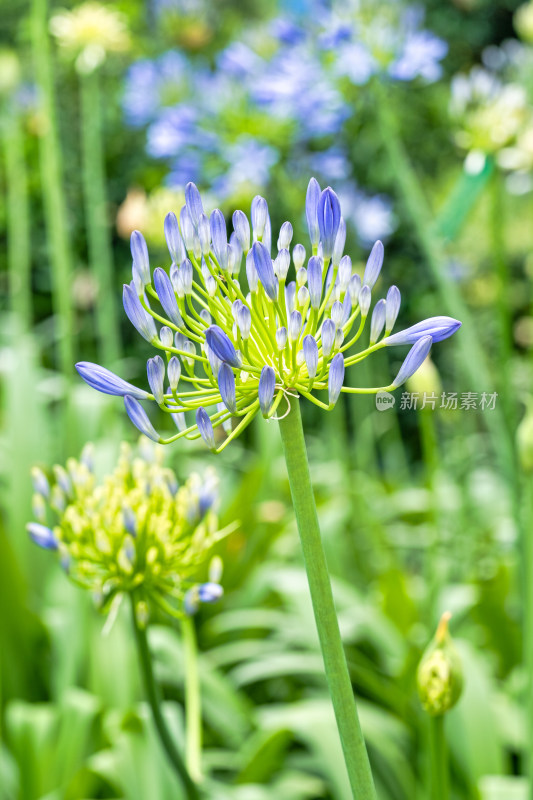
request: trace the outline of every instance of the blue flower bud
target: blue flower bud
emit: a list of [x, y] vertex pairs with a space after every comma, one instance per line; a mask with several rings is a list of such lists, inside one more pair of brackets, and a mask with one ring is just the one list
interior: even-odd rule
[[186, 206], [183, 206], [180, 212], [180, 223], [181, 233], [185, 247], [188, 252], [194, 250], [194, 244], [195, 232], [193, 223], [189, 212]]
[[228, 266], [228, 259], [227, 244], [228, 246], [226, 225], [224, 216], [219, 209], [215, 209], [212, 213], [210, 219], [211, 238], [214, 252], [221, 269], [227, 270]]
[[187, 258], [183, 260], [179, 269], [179, 273], [184, 294], [189, 295], [192, 293], [193, 277], [193, 267], [191, 261]]
[[318, 224], [320, 235], [320, 241], [322, 245], [324, 261], [330, 259], [332, 254], [341, 219], [340, 204], [337, 195], [329, 186], [320, 194], [317, 211]]
[[385, 344], [391, 345], [411, 344], [428, 335], [432, 337], [433, 342], [439, 342], [453, 335], [461, 326], [461, 322], [455, 319], [445, 316], [437, 316], [425, 320], [414, 325], [387, 338]]
[[351, 314], [352, 308], [352, 304], [350, 294], [346, 293], [343, 303], [343, 314], [341, 322], [341, 326], [344, 326], [347, 322]]
[[327, 358], [330, 354], [334, 345], [336, 329], [335, 323], [327, 317], [322, 324], [321, 332], [321, 336], [323, 355]]
[[294, 310], [290, 315], [288, 322], [288, 331], [289, 339], [293, 341], [297, 340], [301, 330], [302, 326], [302, 317], [300, 311]]
[[200, 194], [195, 184], [190, 182], [186, 185], [185, 192], [185, 199], [187, 208], [194, 227], [198, 226], [200, 216], [203, 212], [203, 208]]
[[353, 305], [357, 304], [359, 300], [359, 294], [361, 290], [361, 279], [358, 274], [354, 274], [350, 279], [348, 286], [348, 291]]
[[139, 297], [144, 293], [145, 287], [145, 283], [134, 261], [132, 264], [132, 282], [134, 286], [136, 292]]
[[169, 348], [173, 346], [173, 333], [171, 329], [167, 326], [163, 326], [160, 330], [159, 337], [161, 342], [165, 348]]
[[375, 306], [373, 310], [371, 321], [370, 345], [373, 345], [378, 339], [381, 334], [385, 323], [386, 307], [386, 301], [381, 298]]
[[54, 550], [58, 550], [58, 542], [53, 531], [49, 528], [39, 523], [29, 523], [26, 527], [31, 539], [39, 546], [45, 549]]
[[223, 588], [219, 584], [212, 582], [208, 582], [198, 586], [198, 597], [201, 603], [213, 603], [219, 600], [223, 594]]
[[262, 415], [266, 418], [272, 405], [275, 389], [275, 373], [273, 368], [267, 365], [262, 368], [258, 388], [258, 397]]
[[277, 346], [279, 350], [283, 350], [286, 344], [288, 335], [286, 327], [282, 326], [277, 330], [275, 335], [276, 341]]
[[314, 176], [309, 182], [306, 195], [306, 216], [310, 240], [313, 247], [318, 245], [320, 234], [318, 223], [318, 204], [321, 193], [320, 187]]
[[258, 195], [253, 198], [251, 206], [251, 212], [252, 226], [255, 239], [260, 239], [263, 237], [268, 217], [268, 208], [267, 201], [261, 196]]
[[431, 348], [433, 341], [431, 336], [428, 335], [418, 339], [407, 355], [395, 379], [391, 385], [392, 388], [397, 388], [407, 381], [419, 368], [426, 358]]
[[147, 376], [150, 387], [155, 400], [158, 405], [164, 405], [164, 389], [165, 367], [163, 360], [158, 354], [152, 358], [148, 359], [147, 364]]
[[178, 412], [176, 413], [171, 413], [171, 417], [176, 426], [180, 432], [183, 432], [187, 427], [185, 416], [184, 412]]
[[288, 284], [285, 288], [285, 303], [288, 317], [291, 314], [295, 307], [296, 289], [296, 285], [294, 281]]
[[[232, 417], [223, 420], [221, 424], [224, 431], [228, 436], [232, 433]], [[217, 403], [217, 412], [221, 412], [226, 413], [227, 409], [224, 403], [220, 402], [221, 403]]]
[[296, 283], [298, 287], [299, 288], [303, 286], [306, 282], [307, 280], [307, 270], [303, 267], [302, 267], [297, 271], [296, 276]]
[[314, 256], [309, 259], [307, 270], [307, 281], [309, 290], [311, 306], [313, 309], [318, 310], [320, 305], [322, 293], [323, 277], [323, 265], [321, 259], [318, 257]]
[[131, 235], [130, 241], [130, 245], [133, 261], [139, 273], [144, 285], [150, 284], [151, 280], [148, 250], [143, 234], [139, 230], [134, 230]]
[[287, 276], [290, 264], [290, 252], [286, 249], [281, 249], [278, 253], [273, 265], [275, 273], [279, 280], [285, 280]]
[[249, 338], [251, 330], [251, 313], [249, 308], [243, 304], [239, 309], [237, 313], [237, 322], [241, 335], [241, 337], [245, 340]]
[[243, 305], [242, 301], [239, 299], [237, 299], [232, 303], [231, 308], [232, 315], [234, 320], [237, 321], [237, 315], [239, 310]]
[[344, 334], [343, 329], [339, 328], [336, 330], [335, 337], [335, 349], [339, 349], [342, 345], [344, 341]]
[[196, 417], [196, 422], [202, 438], [210, 450], [216, 450], [215, 443], [213, 426], [209, 416], [203, 407], [201, 407], [197, 410]]
[[34, 491], [41, 495], [45, 498], [48, 498], [50, 494], [50, 486], [47, 478], [43, 471], [37, 467], [32, 467], [31, 472], [32, 482]]
[[254, 293], [257, 292], [259, 284], [259, 277], [255, 265], [252, 250], [249, 250], [246, 257], [246, 270], [248, 283], [250, 292]]
[[200, 244], [202, 255], [207, 255], [210, 250], [211, 233], [210, 232], [210, 222], [207, 216], [203, 212], [198, 219], [198, 237]]
[[269, 216], [267, 212], [267, 218], [262, 238], [261, 240], [267, 251], [270, 256], [271, 253], [271, 235], [272, 237], [271, 228], [271, 222]]
[[247, 254], [250, 248], [250, 227], [248, 219], [242, 210], [238, 210], [233, 213], [232, 221], [235, 233], [243, 252]]
[[351, 259], [349, 255], [345, 255], [340, 259], [338, 273], [338, 279], [339, 287], [341, 292], [346, 292], [348, 288], [352, 275], [352, 264]]
[[305, 286], [301, 286], [297, 294], [297, 303], [301, 308], [305, 306], [309, 301], [309, 289]]
[[332, 360], [329, 369], [328, 385], [329, 405], [332, 406], [337, 402], [343, 384], [345, 371], [344, 358], [341, 353], [337, 353]]
[[241, 367], [241, 361], [235, 349], [233, 344], [225, 332], [218, 325], [212, 325], [205, 332], [206, 341], [209, 346], [217, 357], [222, 361], [236, 368]]
[[379, 276], [382, 267], [384, 256], [384, 248], [382, 242], [378, 240], [375, 243], [368, 258], [363, 277], [363, 283], [371, 288], [375, 285]]
[[148, 314], [142, 306], [135, 290], [131, 285], [125, 284], [123, 288], [123, 303], [125, 311], [131, 323], [144, 338], [149, 342], [153, 342], [157, 337], [157, 332], [153, 318]]
[[401, 297], [399, 289], [394, 285], [388, 289], [386, 300], [386, 326], [385, 335], [389, 335], [393, 328], [397, 318], [400, 309]]
[[173, 212], [169, 212], [166, 216], [164, 222], [164, 233], [168, 249], [171, 257], [174, 263], [179, 264], [185, 258], [186, 254], [184, 246], [179, 229], [178, 222], [176, 216]]
[[156, 442], [160, 442], [160, 437], [152, 425], [146, 413], [138, 401], [133, 396], [125, 395], [124, 397], [124, 401], [127, 413], [132, 422], [138, 430], [152, 440]]
[[170, 278], [164, 269], [158, 267], [154, 270], [153, 277], [153, 285], [159, 301], [168, 318], [179, 328], [184, 328], [184, 323], [179, 311], [175, 294]]
[[308, 334], [303, 338], [303, 351], [309, 377], [312, 379], [316, 376], [318, 365], [318, 357], [319, 355], [317, 342], [313, 336]]
[[367, 317], [370, 308], [371, 300], [371, 290], [369, 286], [365, 284], [361, 289], [359, 293], [358, 301], [360, 306], [361, 316], [363, 319]]
[[342, 323], [343, 316], [344, 312], [343, 305], [340, 301], [335, 301], [331, 309], [331, 318], [335, 324], [337, 329]]
[[235, 382], [235, 378], [232, 369], [225, 363], [221, 364], [218, 374], [218, 385], [221, 396], [225, 406], [232, 414], [236, 414], [237, 410]]
[[170, 386], [172, 392], [176, 392], [179, 382], [181, 375], [181, 364], [177, 356], [172, 356], [168, 363], [167, 370], [168, 378]]
[[292, 240], [293, 234], [293, 228], [291, 222], [285, 221], [281, 227], [279, 235], [277, 244], [278, 250], [288, 249]]
[[278, 282], [275, 275], [271, 257], [265, 246], [258, 241], [253, 244], [252, 250], [254, 265], [262, 285], [266, 293], [270, 300], [275, 301], [278, 295]]
[[300, 269], [303, 265], [305, 261], [306, 256], [306, 252], [305, 247], [301, 244], [296, 244], [293, 250], [292, 256], [294, 265], [296, 270]]
[[116, 396], [122, 396], [128, 394], [139, 399], [147, 399], [149, 395], [143, 390], [138, 389], [134, 386], [100, 365], [89, 362], [78, 362], [75, 366], [79, 374], [86, 383], [94, 389], [103, 393]]
[[336, 237], [334, 242], [332, 254], [332, 263], [335, 267], [339, 265], [342, 257], [346, 239], [346, 225], [344, 219], [341, 217]]
[[232, 255], [230, 260], [232, 261], [231, 272], [234, 277], [238, 277], [239, 276], [242, 260], [243, 250], [234, 231], [230, 236], [230, 242], [228, 247]]

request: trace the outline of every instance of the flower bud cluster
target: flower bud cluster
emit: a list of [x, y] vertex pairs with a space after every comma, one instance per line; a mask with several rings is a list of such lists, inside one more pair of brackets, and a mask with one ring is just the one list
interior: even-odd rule
[[[85, 362], [77, 364], [78, 372], [89, 385], [104, 393], [123, 396], [129, 417], [139, 430], [154, 441], [168, 443], [182, 437], [193, 439], [201, 436], [210, 449], [219, 452], [248, 425], [259, 411], [266, 419], [274, 417], [283, 398], [290, 404], [290, 396], [303, 396], [325, 410], [333, 408], [342, 392], [371, 393], [397, 388], [420, 367], [433, 343], [449, 337], [461, 324], [450, 317], [434, 317], [392, 335], [400, 307], [400, 291], [393, 285], [370, 314], [374, 288], [380, 277], [385, 248], [379, 240], [372, 249], [362, 277], [354, 271], [350, 257], [343, 254], [347, 234], [338, 197], [331, 188], [322, 189], [313, 177], [308, 186], [305, 208], [311, 246], [310, 254], [300, 242], [292, 247], [293, 227], [289, 221], [282, 224], [277, 238], [278, 250], [272, 258], [272, 228], [266, 199], [256, 195], [251, 204], [251, 223], [240, 209], [233, 214], [233, 232], [228, 236], [225, 219], [217, 208], [207, 217], [197, 187], [190, 182], [185, 189], [186, 203], [178, 217], [169, 212], [163, 226], [172, 262], [168, 270], [158, 266], [151, 273], [147, 246], [140, 231], [132, 234], [133, 280], [124, 287], [123, 300], [126, 314], [139, 333], [161, 353], [147, 360], [147, 376], [150, 393], [132, 386], [101, 366]], [[382, 347], [411, 344], [412, 348], [395, 380], [379, 387], [344, 387], [345, 370]], [[153, 400], [175, 422], [179, 433], [165, 439], [155, 430], [139, 400]], [[353, 355], [349, 353], [360, 338], [370, 317], [369, 345]], [[248, 287], [240, 281], [244, 261]], [[220, 444], [216, 428], [227, 434]], [[292, 261], [295, 279], [289, 277]]]
[[65, 467], [54, 466], [52, 482], [38, 467], [32, 470], [34, 489], [33, 509], [36, 521], [27, 526], [31, 539], [43, 548], [57, 551], [62, 565], [74, 582], [92, 591], [100, 606], [107, 611], [115, 597], [134, 592], [138, 602], [153, 603], [178, 616], [194, 611], [200, 602], [213, 602], [221, 596], [219, 558], [215, 562], [208, 583], [200, 583], [198, 577], [210, 556], [213, 545], [230, 530], [219, 530], [216, 509], [218, 498], [218, 479], [212, 470], [202, 477], [195, 473], [180, 487], [174, 472], [162, 464], [162, 449], [143, 440], [142, 454], [137, 454], [126, 444], [122, 444], [120, 456], [114, 471], [99, 482], [94, 474], [90, 445], [85, 448], [79, 461], [70, 458]]

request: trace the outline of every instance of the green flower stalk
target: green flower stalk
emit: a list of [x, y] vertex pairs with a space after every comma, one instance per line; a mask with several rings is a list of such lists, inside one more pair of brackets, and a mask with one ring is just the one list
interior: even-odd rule
[[[34, 494], [33, 508], [36, 520], [27, 526], [31, 538], [43, 548], [56, 551], [69, 578], [78, 585], [90, 590], [99, 607], [113, 619], [123, 598], [130, 597], [135, 634], [148, 697], [161, 740], [190, 797], [197, 797], [197, 791], [168, 732], [160, 709], [159, 692], [154, 680], [146, 633], [151, 610], [156, 607], [182, 622], [188, 655], [186, 696], [193, 707], [187, 710], [188, 720], [193, 718], [199, 740], [200, 712], [192, 617], [202, 602], [214, 602], [221, 597], [219, 558], [214, 559], [208, 582], [199, 580], [215, 544], [233, 528], [219, 529], [217, 520], [218, 482], [214, 472], [208, 470], [203, 477], [193, 475], [180, 487], [173, 471], [162, 465], [162, 450], [143, 441], [141, 457], [124, 443], [115, 470], [100, 483], [93, 472], [91, 448], [86, 446], [79, 461], [70, 458], [65, 467], [54, 466], [52, 483], [38, 467], [33, 470]], [[199, 754], [196, 748], [192, 753], [197, 778], [199, 771]]]
[[[324, 664], [353, 796], [361, 800], [374, 800], [375, 792], [339, 630], [309, 472], [299, 404], [302, 397], [328, 411], [334, 407], [342, 392], [371, 393], [400, 387], [421, 366], [433, 343], [449, 337], [461, 326], [459, 321], [446, 317], [435, 317], [393, 334], [400, 307], [400, 291], [392, 286], [371, 311], [372, 291], [380, 275], [384, 253], [382, 242], [375, 243], [362, 277], [353, 270], [350, 257], [343, 254], [347, 232], [336, 193], [329, 187], [322, 191], [315, 178], [309, 181], [305, 209], [311, 245], [309, 259], [305, 247], [298, 243], [291, 248], [294, 227], [287, 221], [280, 227], [276, 255], [272, 259], [272, 229], [266, 200], [258, 195], [251, 204], [251, 223], [241, 210], [233, 212], [233, 231], [228, 240], [225, 218], [217, 208], [207, 217], [197, 188], [190, 182], [185, 189], [186, 204], [177, 218], [172, 212], [165, 218], [165, 235], [172, 262], [168, 270], [159, 266], [151, 273], [147, 245], [140, 231], [132, 233], [133, 281], [124, 287], [123, 300], [126, 314], [138, 332], [160, 352], [146, 363], [150, 392], [134, 387], [102, 366], [81, 361], [76, 367], [88, 385], [107, 394], [123, 396], [128, 415], [139, 430], [153, 440], [165, 443], [201, 437], [211, 450], [219, 453], [260, 413], [266, 420], [278, 418]], [[344, 387], [345, 367], [358, 363], [382, 347], [408, 345], [412, 346], [396, 378], [378, 387]], [[152, 401], [175, 422], [179, 432], [165, 438], [156, 431], [139, 401]], [[358, 352], [353, 351], [369, 322], [369, 343]], [[247, 289], [239, 278], [244, 255]], [[295, 280], [288, 280], [292, 261]]]

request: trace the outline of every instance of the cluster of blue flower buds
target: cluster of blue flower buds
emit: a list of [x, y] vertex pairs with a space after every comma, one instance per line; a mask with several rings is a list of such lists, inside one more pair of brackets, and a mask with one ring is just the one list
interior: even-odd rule
[[[293, 226], [285, 221], [278, 234], [276, 254], [272, 259], [272, 233], [267, 201], [256, 195], [251, 204], [251, 223], [240, 209], [233, 214], [233, 231], [228, 239], [225, 216], [217, 208], [207, 217], [197, 187], [190, 182], [185, 189], [186, 202], [178, 218], [170, 212], [164, 222], [165, 235], [172, 262], [168, 270], [158, 266], [151, 272], [146, 242], [139, 231], [132, 233], [133, 279], [123, 290], [125, 312], [137, 331], [160, 352], [147, 361], [149, 392], [137, 388], [99, 365], [83, 362], [76, 365], [81, 377], [92, 387], [107, 394], [123, 396], [128, 416], [140, 431], [155, 441], [168, 443], [183, 437], [193, 439], [201, 436], [211, 450], [219, 452], [248, 425], [259, 411], [266, 419], [274, 418], [283, 399], [290, 405], [292, 396], [303, 396], [325, 410], [333, 408], [341, 393], [374, 393], [393, 390], [406, 381], [421, 365], [434, 342], [447, 338], [459, 328], [460, 322], [448, 317], [433, 317], [392, 335], [400, 307], [400, 291], [393, 285], [371, 310], [373, 289], [380, 275], [384, 254], [382, 242], [375, 242], [362, 277], [353, 268], [350, 256], [344, 254], [346, 227], [336, 193], [329, 187], [323, 190], [313, 177], [308, 186], [305, 208], [311, 247], [309, 257], [303, 244], [292, 245]], [[413, 345], [395, 379], [389, 384], [372, 388], [344, 386], [345, 367], [356, 364], [382, 347]], [[165, 439], [156, 431], [139, 401], [153, 400], [174, 422], [179, 432]], [[368, 319], [370, 323], [369, 345], [358, 352], [349, 354], [363, 333]], [[240, 282], [243, 258], [248, 290]], [[224, 430], [226, 437], [217, 441], [216, 429]], [[288, 279], [292, 261], [295, 280]], [[194, 423], [186, 420], [191, 411], [195, 416]], [[315, 393], [326, 393], [327, 400], [320, 399]]]

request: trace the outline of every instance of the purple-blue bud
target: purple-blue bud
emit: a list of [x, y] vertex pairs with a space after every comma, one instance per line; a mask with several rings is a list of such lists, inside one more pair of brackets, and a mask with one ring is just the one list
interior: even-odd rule
[[323, 253], [324, 260], [330, 260], [340, 224], [341, 217], [340, 204], [337, 195], [329, 186], [320, 195], [318, 202], [317, 214], [318, 224]]
[[134, 288], [130, 284], [125, 284], [123, 288], [123, 301], [124, 309], [131, 323], [144, 338], [150, 343], [157, 338], [157, 330], [153, 319], [145, 310], [141, 304]]
[[150, 271], [148, 250], [146, 242], [142, 233], [138, 230], [134, 230], [131, 235], [130, 241], [130, 245], [133, 261], [136, 267], [144, 285], [150, 284], [151, 280]]
[[265, 246], [259, 242], [254, 242], [252, 250], [254, 265], [262, 285], [266, 293], [270, 300], [275, 301], [278, 295], [278, 282], [275, 275], [271, 257]]
[[431, 348], [433, 341], [431, 336], [428, 335], [421, 338], [416, 342], [407, 355], [395, 379], [391, 385], [391, 388], [397, 388], [407, 381], [419, 368], [426, 358]]
[[253, 232], [256, 239], [261, 239], [264, 235], [267, 222], [268, 217], [269, 218], [267, 201], [261, 196], [258, 195], [253, 198], [251, 206], [251, 215]]
[[186, 253], [181, 236], [176, 216], [173, 212], [169, 212], [166, 216], [164, 222], [164, 233], [168, 249], [173, 262], [176, 264], [180, 263], [186, 255]]
[[307, 280], [310, 297], [310, 301], [312, 309], [319, 310], [322, 293], [323, 275], [323, 265], [322, 260], [318, 257], [314, 256], [309, 259], [307, 270]]
[[202, 253], [204, 256], [208, 255], [210, 248], [211, 235], [210, 230], [210, 222], [207, 216], [203, 212], [198, 219], [198, 237]]
[[288, 249], [292, 240], [293, 234], [293, 225], [287, 221], [282, 224], [279, 235], [277, 245], [278, 250]]
[[192, 222], [195, 228], [197, 227], [200, 216], [203, 212], [203, 207], [199, 191], [194, 183], [190, 182], [185, 186], [185, 199], [187, 208]]
[[328, 385], [329, 405], [332, 406], [336, 403], [340, 394], [344, 379], [345, 369], [343, 353], [337, 353], [332, 360], [329, 369]]
[[332, 319], [326, 318], [323, 322], [321, 330], [321, 338], [323, 354], [326, 358], [330, 355], [335, 341], [336, 326]]
[[389, 335], [393, 328], [399, 312], [401, 303], [401, 297], [399, 289], [394, 285], [388, 289], [386, 300], [386, 324], [385, 335]]
[[235, 233], [243, 252], [247, 254], [250, 248], [250, 225], [248, 219], [242, 210], [236, 210], [233, 214], [232, 220]]
[[301, 244], [296, 244], [293, 249], [292, 256], [295, 267], [296, 270], [300, 269], [303, 265], [305, 261], [306, 256], [306, 252], [305, 247]]
[[147, 376], [150, 387], [155, 400], [158, 405], [164, 405], [164, 389], [165, 365], [161, 356], [157, 355], [147, 360]]
[[367, 317], [370, 308], [371, 300], [371, 290], [369, 286], [365, 284], [360, 290], [358, 300], [360, 308], [361, 316], [363, 319]]
[[86, 383], [94, 389], [103, 393], [115, 396], [122, 396], [128, 394], [139, 399], [146, 399], [149, 397], [148, 393], [134, 386], [100, 365], [89, 362], [78, 362], [75, 366], [79, 374]]
[[198, 429], [204, 441], [210, 450], [215, 450], [215, 443], [213, 426], [209, 416], [203, 407], [201, 407], [197, 410], [196, 417], [196, 421]]
[[368, 285], [371, 289], [375, 284], [379, 276], [382, 267], [384, 256], [384, 248], [382, 242], [378, 240], [375, 243], [368, 258], [363, 277], [363, 284]]
[[58, 550], [58, 542], [52, 529], [49, 528], [39, 523], [30, 523], [26, 525], [26, 527], [31, 539], [39, 546], [45, 549], [52, 550]]
[[223, 589], [221, 585], [213, 582], [209, 582], [198, 585], [198, 597], [201, 603], [213, 603], [218, 601], [223, 596]]
[[132, 422], [138, 430], [152, 440], [156, 442], [160, 442], [160, 437], [154, 428], [146, 413], [138, 401], [133, 396], [125, 395], [124, 397], [124, 401], [127, 413]]
[[250, 309], [246, 306], [242, 304], [237, 313], [237, 324], [239, 328], [242, 339], [246, 340], [249, 338], [251, 330], [251, 322], [252, 322]]
[[294, 341], [298, 339], [302, 326], [302, 315], [298, 310], [294, 310], [290, 314], [288, 322], [288, 333], [290, 341]]
[[380, 299], [374, 307], [371, 320], [370, 343], [371, 346], [376, 342], [381, 334], [385, 323], [386, 307], [386, 302], [384, 299]]
[[393, 335], [388, 337], [385, 341], [386, 345], [392, 345], [411, 344], [423, 337], [428, 336], [432, 337], [433, 342], [439, 342], [453, 335], [461, 326], [461, 322], [453, 318], [445, 316], [438, 316], [429, 318]]
[[254, 259], [252, 250], [249, 250], [246, 257], [246, 271], [249, 289], [253, 293], [257, 292], [259, 284], [259, 277], [257, 271], [255, 267]]
[[177, 356], [172, 356], [168, 363], [167, 369], [167, 373], [171, 391], [176, 393], [179, 382], [181, 375], [181, 364]]
[[210, 219], [211, 238], [214, 252], [221, 269], [227, 270], [228, 266], [228, 254], [227, 247], [228, 243], [226, 225], [224, 216], [219, 209], [215, 209], [212, 213]]
[[259, 381], [258, 390], [258, 397], [262, 415], [266, 418], [268, 415], [273, 401], [275, 389], [275, 373], [273, 368], [267, 365], [265, 365], [262, 369]]
[[170, 278], [164, 269], [158, 267], [154, 270], [153, 277], [153, 285], [159, 301], [165, 313], [172, 323], [179, 328], [184, 328], [184, 323], [179, 311], [175, 294]]
[[312, 335], [308, 334], [303, 338], [303, 352], [309, 378], [313, 379], [316, 375], [318, 367], [318, 360], [319, 354], [317, 342]]
[[238, 355], [233, 344], [225, 332], [218, 325], [211, 325], [205, 332], [206, 341], [209, 346], [217, 357], [223, 362], [225, 362], [236, 368], [241, 367], [241, 360]]
[[218, 385], [221, 397], [225, 406], [232, 414], [236, 414], [237, 410], [236, 394], [234, 373], [229, 365], [222, 362], [218, 374]]
[[313, 247], [318, 246], [320, 235], [318, 223], [318, 203], [321, 192], [320, 186], [313, 176], [308, 185], [306, 196], [306, 216], [310, 240]]
[[332, 254], [332, 262], [333, 266], [338, 266], [341, 260], [346, 240], [346, 225], [344, 219], [341, 217], [336, 237], [335, 237]]

